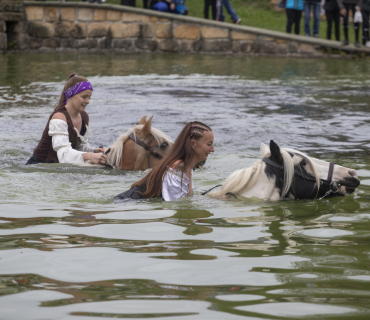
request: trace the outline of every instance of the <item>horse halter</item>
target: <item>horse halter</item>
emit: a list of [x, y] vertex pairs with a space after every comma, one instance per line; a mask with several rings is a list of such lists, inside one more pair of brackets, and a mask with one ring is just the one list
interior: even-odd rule
[[[330, 162], [329, 164], [328, 175], [326, 180], [324, 179], [320, 179], [320, 186], [318, 186], [318, 190], [320, 190], [321, 186], [325, 184], [329, 187], [329, 189], [321, 198], [317, 199], [320, 200], [326, 197], [331, 193], [336, 193], [338, 192], [340, 188], [340, 184], [337, 182], [332, 180], [334, 169], [335, 162]], [[284, 167], [280, 165], [270, 159], [264, 157], [262, 160], [264, 162], [268, 165], [272, 166], [283, 171], [284, 171]], [[294, 170], [294, 174], [311, 181], [316, 182], [316, 179], [311, 176], [306, 175], [296, 170]]]
[[148, 142], [149, 143], [146, 143], [138, 138], [132, 133], [130, 133], [128, 137], [132, 140], [137, 144], [144, 148], [147, 152], [148, 170], [150, 167], [150, 155], [152, 155], [159, 160], [160, 160], [164, 157], [162, 155], [155, 151], [150, 147], [150, 145], [154, 138], [154, 136], [152, 135]]

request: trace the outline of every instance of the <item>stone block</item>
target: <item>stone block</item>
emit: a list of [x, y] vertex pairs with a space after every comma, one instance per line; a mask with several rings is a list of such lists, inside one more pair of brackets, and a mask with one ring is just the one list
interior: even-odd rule
[[74, 24], [71, 22], [57, 22], [59, 23], [55, 24], [55, 35], [56, 37], [67, 38], [71, 36], [71, 32], [73, 28]]
[[148, 50], [153, 51], [157, 50], [158, 45], [157, 42], [158, 41], [146, 39], [139, 39], [135, 41], [135, 44], [138, 49], [144, 50]]
[[236, 40], [237, 41], [232, 41], [232, 51], [235, 52], [235, 53], [240, 51], [240, 41]]
[[17, 49], [23, 50], [28, 48], [29, 46], [29, 36], [27, 34], [23, 33], [22, 33], [17, 36]]
[[146, 15], [142, 15], [141, 18], [141, 22], [144, 23], [149, 23], [151, 19], [150, 18], [150, 17]]
[[50, 22], [54, 22], [58, 20], [59, 18], [59, 13], [58, 8], [54, 7], [46, 7], [45, 10], [45, 21]]
[[258, 52], [261, 53], [269, 54], [273, 54], [277, 52], [277, 46], [275, 42], [268, 42], [260, 41], [258, 44]]
[[181, 40], [179, 41], [178, 42], [178, 51], [181, 52], [191, 52], [193, 49], [193, 44], [194, 42], [190, 40]]
[[101, 22], [103, 23], [90, 23], [88, 26], [88, 32], [87, 30], [88, 37], [96, 38], [97, 37], [103, 37], [107, 36], [110, 25], [106, 22]]
[[152, 38], [154, 36], [155, 32], [156, 25], [154, 24], [145, 24], [143, 25], [142, 26], [142, 36], [145, 38]]
[[45, 39], [43, 43], [44, 48], [45, 47], [52, 48], [56, 48], [61, 46], [61, 41], [60, 39], [52, 38], [48, 38], [50, 39]]
[[241, 42], [240, 45], [240, 51], [243, 53], [249, 53], [253, 52], [254, 47], [252, 42]]
[[134, 44], [133, 40], [129, 39], [113, 39], [112, 44], [113, 47], [116, 48], [123, 48], [127, 50], [128, 51], [134, 51]]
[[107, 18], [106, 19], [110, 21], [117, 21], [121, 20], [121, 12], [119, 11], [111, 10], [107, 10], [107, 15], [106, 13]]
[[203, 41], [201, 40], [197, 40], [199, 41], [195, 41], [192, 43], [192, 47], [193, 51], [198, 52], [201, 50], [202, 45]]
[[0, 33], [2, 33], [6, 32], [6, 25], [5, 21], [0, 20]]
[[158, 21], [158, 18], [156, 17], [151, 17], [150, 20], [153, 24], [154, 23]]
[[277, 53], [280, 54], [286, 54], [288, 51], [288, 47], [286, 42], [284, 43], [277, 43]]
[[14, 30], [13, 32], [16, 33], [27, 33], [28, 29], [28, 22], [26, 21], [20, 21], [15, 25]]
[[92, 21], [93, 19], [93, 10], [88, 8], [79, 8], [78, 10], [78, 14], [77, 19], [80, 21]]
[[156, 33], [156, 37], [159, 38], [172, 38], [173, 33], [172, 32], [172, 24], [164, 24], [162, 23], [157, 25]]
[[93, 49], [98, 47], [98, 40], [96, 39], [82, 39], [78, 41], [78, 47], [84, 48]]
[[282, 39], [277, 39], [276, 42], [279, 43], [285, 43], [286, 45], [287, 41]]
[[294, 42], [295, 41], [290, 41], [287, 46], [287, 51], [290, 53], [297, 53], [299, 49], [299, 47], [298, 43]]
[[141, 22], [142, 20], [142, 15], [127, 12], [123, 12], [122, 15], [122, 21], [125, 22]]
[[30, 47], [32, 49], [37, 49], [41, 47], [42, 45], [43, 39], [37, 38], [30, 38], [29, 48]]
[[112, 38], [124, 38], [128, 37], [128, 31], [127, 24], [121, 23], [115, 23], [110, 26], [111, 34]]
[[163, 39], [159, 41], [158, 46], [159, 50], [169, 52], [174, 52], [178, 51], [178, 41], [174, 39]]
[[66, 48], [78, 48], [80, 45], [80, 41], [83, 41], [81, 40], [74, 39], [68, 38], [70, 39], [62, 39], [61, 42], [61, 47]]
[[60, 16], [62, 21], [75, 21], [75, 8], [71, 8], [67, 7], [65, 8], [61, 8], [61, 11]]
[[7, 48], [7, 37], [6, 33], [0, 33], [0, 49], [2, 50], [6, 50]]
[[315, 50], [313, 46], [313, 45], [302, 43], [300, 45], [300, 52], [306, 54], [313, 54]]
[[257, 38], [257, 36], [253, 34], [246, 33], [233, 31], [231, 33], [231, 38], [234, 40], [256, 40]]
[[199, 35], [200, 31], [198, 26], [192, 25], [179, 25], [175, 27], [174, 32], [174, 37], [178, 39], [184, 39], [195, 40], [199, 39]]
[[141, 33], [140, 30], [141, 32], [140, 24], [129, 24], [128, 27], [128, 36], [131, 37], [140, 37]]
[[202, 37], [206, 39], [213, 39], [224, 38], [228, 38], [229, 34], [229, 33], [228, 29], [215, 28], [209, 27], [203, 27], [201, 31]]
[[276, 41], [276, 38], [269, 37], [265, 37], [261, 36], [260, 39], [262, 41], [267, 42]]
[[107, 37], [103, 37], [103, 38], [97, 40], [98, 43], [97, 48], [102, 49], [107, 49], [111, 48], [111, 39]]
[[40, 6], [34, 6], [30, 7], [26, 7], [26, 13], [28, 22], [29, 21], [39, 21], [43, 20], [44, 14], [44, 8]]
[[213, 52], [221, 52], [232, 51], [232, 44], [230, 40], [203, 40], [201, 46], [200, 50], [202, 51]]
[[71, 32], [71, 36], [72, 38], [79, 39], [86, 38], [86, 24], [84, 23], [74, 23]]
[[94, 21], [105, 21], [106, 19], [106, 10], [102, 9], [95, 9], [94, 12]]
[[165, 18], [159, 18], [159, 21], [162, 22], [170, 22], [170, 20]]
[[45, 22], [30, 22], [29, 25], [28, 34], [33, 37], [40, 38], [46, 38], [51, 37], [54, 35], [53, 24]]

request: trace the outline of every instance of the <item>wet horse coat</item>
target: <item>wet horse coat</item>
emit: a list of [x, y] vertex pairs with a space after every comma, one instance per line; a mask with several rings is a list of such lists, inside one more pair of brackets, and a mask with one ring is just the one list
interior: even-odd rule
[[261, 144], [261, 153], [264, 158], [250, 167], [233, 172], [224, 183], [220, 190], [209, 194], [210, 196], [219, 197], [223, 197], [229, 193], [249, 198], [250, 197], [273, 200], [294, 199], [319, 199], [324, 197], [345, 196], [353, 193], [360, 184], [356, 171], [351, 169], [310, 157], [294, 149], [280, 149], [278, 145], [272, 140], [270, 142], [270, 149], [266, 144]]

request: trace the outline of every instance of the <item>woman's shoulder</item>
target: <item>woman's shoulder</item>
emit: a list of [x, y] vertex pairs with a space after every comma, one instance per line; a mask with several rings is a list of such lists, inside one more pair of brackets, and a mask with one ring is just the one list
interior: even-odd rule
[[176, 171], [180, 171], [182, 169], [183, 165], [183, 161], [181, 160], [176, 160], [176, 161], [172, 163], [169, 167], [175, 170]]
[[66, 122], [67, 122], [66, 116], [62, 113], [60, 112], [55, 113], [52, 117], [51, 120], [62, 120]]

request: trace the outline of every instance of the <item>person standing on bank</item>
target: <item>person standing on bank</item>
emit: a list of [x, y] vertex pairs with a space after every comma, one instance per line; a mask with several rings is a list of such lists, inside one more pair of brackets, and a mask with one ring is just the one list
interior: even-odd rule
[[170, 201], [178, 199], [192, 193], [194, 188], [193, 183], [193, 169], [197, 163], [207, 160], [208, 155], [214, 151], [213, 141], [214, 141], [213, 133], [210, 127], [197, 121], [187, 123], [177, 138], [168, 155], [163, 159], [142, 179], [131, 186], [131, 189], [120, 194], [115, 197], [116, 200], [150, 198], [161, 197], [166, 201]]
[[366, 45], [366, 47], [370, 47], [369, 27], [370, 7], [370, 0], [363, 0], [363, 2], [361, 6], [361, 11], [363, 19], [363, 32], [362, 41], [363, 45]]
[[[334, 20], [335, 36], [336, 41], [340, 41], [340, 14], [344, 15], [346, 14], [346, 10], [344, 8], [342, 4], [339, 0], [325, 0], [324, 6], [323, 7], [325, 11], [327, 22], [327, 39], [331, 41], [332, 28], [332, 24]], [[340, 9], [340, 5], [342, 5], [342, 10]]]
[[312, 7], [314, 23], [313, 24], [313, 36], [318, 38], [319, 36], [319, 26], [320, 20], [321, 4], [321, 0], [304, 0], [304, 27], [305, 35], [307, 36], [311, 36], [310, 23], [311, 11]]
[[[349, 11], [351, 10], [353, 19], [355, 16], [355, 12], [357, 11], [361, 11], [362, 0], [338, 0], [341, 10], [344, 9], [342, 14], [343, 14], [344, 19], [343, 20], [343, 27], [345, 39], [343, 43], [343, 45], [348, 45], [349, 43], [348, 33]], [[358, 47], [360, 46], [359, 39], [359, 31], [360, 23], [358, 22], [354, 22], [355, 38], [355, 46]]]
[[87, 137], [89, 134], [89, 117], [85, 110], [86, 106], [89, 104], [93, 89], [91, 83], [85, 78], [73, 72], [69, 77], [54, 111], [49, 118], [41, 139], [32, 156], [26, 164], [49, 163], [82, 163], [89, 160], [96, 164], [105, 164], [107, 157], [103, 154], [104, 149], [90, 147], [87, 141]]
[[211, 6], [212, 15], [212, 19], [215, 20], [217, 19], [217, 10], [216, 3], [217, 5], [217, 0], [204, 0], [204, 17], [205, 19], [209, 19], [209, 7]]
[[302, 15], [303, 7], [303, 0], [287, 0], [286, 3], [286, 8], [287, 22], [286, 31], [287, 33], [291, 33], [293, 24], [295, 25], [294, 29], [294, 33], [298, 35], [299, 35], [300, 31], [300, 23]]

